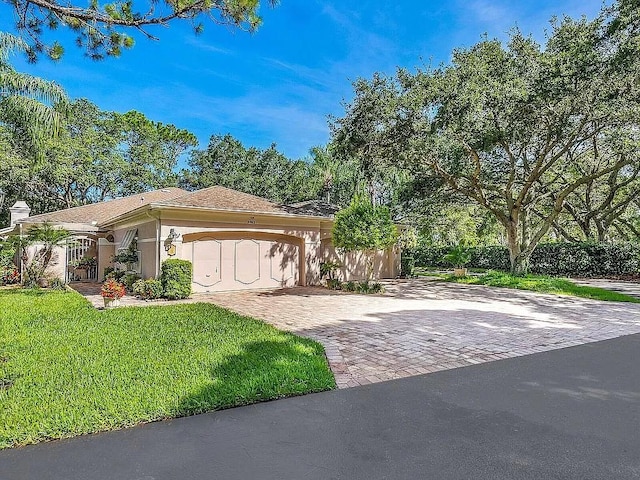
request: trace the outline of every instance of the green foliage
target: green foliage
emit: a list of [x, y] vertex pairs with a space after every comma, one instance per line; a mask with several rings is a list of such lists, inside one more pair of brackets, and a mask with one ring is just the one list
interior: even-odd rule
[[358, 286], [357, 282], [352, 281], [348, 281], [341, 284], [339, 289], [349, 292], [356, 292], [358, 288]]
[[16, 266], [11, 262], [0, 262], [0, 286], [12, 285], [20, 283], [20, 273]]
[[153, 122], [140, 113], [133, 111], [123, 114], [101, 110], [88, 100], [81, 99], [70, 103], [65, 110], [66, 118], [61, 123], [58, 137], [43, 140], [43, 161], [34, 163], [27, 136], [16, 134], [0, 125], [0, 154], [3, 160], [0, 164], [0, 188], [7, 194], [0, 217], [6, 220], [9, 206], [16, 200], [24, 200], [32, 207], [32, 214], [48, 212], [176, 185], [179, 177], [175, 171], [179, 157], [197, 143], [194, 135], [173, 125]]
[[140, 279], [133, 283], [132, 287], [132, 291], [134, 295], [142, 299], [149, 300], [157, 299], [162, 298], [163, 294], [163, 289], [161, 281], [156, 279], [150, 278], [151, 279], [144, 280]]
[[[0, 32], [0, 122], [9, 125], [16, 136], [22, 136], [30, 152], [35, 152], [37, 156], [41, 156], [44, 139], [54, 137], [58, 132], [63, 115], [59, 112], [64, 109], [67, 98], [62, 88], [54, 82], [48, 81], [22, 73], [16, 71], [9, 63], [8, 59], [12, 53], [21, 52], [29, 53], [32, 51], [25, 41], [8, 33]], [[57, 104], [61, 108], [55, 109], [51, 106]]]
[[462, 244], [459, 244], [443, 256], [443, 260], [448, 263], [452, 264], [456, 268], [462, 268], [470, 262], [472, 254], [468, 247]]
[[379, 294], [384, 292], [384, 288], [381, 283], [377, 282], [364, 281], [357, 283], [357, 292], [365, 294]]
[[182, 299], [187, 298], [191, 295], [192, 279], [192, 263], [186, 260], [176, 259], [169, 259], [162, 262], [161, 273], [161, 279], [164, 296], [169, 299]]
[[415, 261], [415, 257], [407, 251], [402, 253], [401, 258], [401, 272], [400, 276], [403, 278], [410, 278], [414, 276], [415, 272], [415, 267], [416, 263]]
[[122, 156], [126, 185], [122, 185], [121, 193], [126, 195], [177, 184], [177, 178], [174, 172], [177, 166], [178, 159], [190, 148], [197, 145], [197, 138], [189, 131], [177, 128], [174, 125], [151, 121], [142, 113], [135, 111], [131, 111], [124, 114], [114, 113], [108, 114], [109, 120], [106, 127], [111, 136], [115, 139], [118, 150]]
[[[30, 61], [36, 61], [40, 53], [45, 52], [53, 60], [59, 60], [64, 53], [64, 48], [59, 42], [45, 43], [59, 27], [69, 28], [76, 35], [75, 42], [92, 60], [100, 60], [106, 57], [119, 57], [124, 49], [132, 48], [135, 42], [133, 36], [128, 32], [139, 32], [149, 38], [156, 39], [147, 29], [148, 26], [166, 25], [173, 21], [188, 21], [197, 35], [205, 29], [202, 20], [208, 20], [217, 25], [228, 25], [253, 32], [261, 25], [262, 19], [259, 14], [260, 1], [256, 0], [220, 0], [205, 2], [190, 0], [178, 3], [169, 0], [140, 2], [121, 0], [103, 4], [93, 1], [76, 5], [54, 2], [38, 5], [22, 0], [5, 0], [15, 9], [16, 27], [31, 42], [28, 51]], [[270, 5], [276, 6], [278, 0], [269, 0]]]
[[119, 252], [113, 256], [113, 262], [127, 265], [136, 263], [139, 261], [139, 257], [136, 246], [133, 246], [125, 250]]
[[55, 278], [48, 279], [48, 287], [50, 290], [54, 290], [63, 291], [67, 289], [67, 287], [63, 279], [53, 277]]
[[446, 277], [445, 281], [468, 284], [474, 284], [534, 291], [544, 293], [548, 293], [568, 295], [605, 301], [614, 301], [623, 302], [640, 303], [640, 299], [624, 294], [600, 288], [578, 285], [566, 279], [554, 277], [527, 274], [522, 276], [514, 276], [510, 274], [502, 272], [490, 272], [481, 275], [461, 277], [451, 276]]
[[280, 203], [292, 203], [317, 198], [321, 195], [322, 186], [318, 183], [317, 178], [321, 173], [315, 163], [298, 160], [291, 160], [277, 150], [275, 144], [264, 150], [252, 147], [248, 149], [238, 140], [229, 135], [221, 136], [214, 134], [205, 150], [196, 150], [192, 152], [189, 162], [190, 169], [182, 171], [181, 185], [189, 190], [205, 188], [215, 184], [265, 198]]
[[334, 388], [335, 384], [321, 345], [317, 342], [280, 331], [267, 324], [209, 304], [136, 307], [98, 311], [77, 293], [15, 290], [1, 290], [0, 295], [0, 380], [8, 379], [8, 388], [0, 388], [0, 448], [132, 426], [145, 422], [187, 415]]
[[382, 284], [377, 282], [363, 281], [359, 282], [351, 281], [345, 282], [335, 279], [327, 280], [327, 288], [334, 290], [339, 290], [352, 293], [371, 294], [379, 294], [384, 292], [384, 288]]
[[325, 277], [329, 280], [334, 280], [338, 269], [342, 267], [342, 263], [331, 261], [320, 262], [320, 272], [321, 278], [325, 278]]
[[[635, 243], [619, 244], [595, 243], [550, 243], [539, 245], [531, 256], [530, 271], [535, 274], [583, 277], [628, 275], [637, 275], [640, 271], [640, 245]], [[508, 248], [500, 246], [489, 246], [487, 247], [473, 247], [469, 248], [471, 255], [468, 266], [472, 268], [489, 269], [508, 271], [510, 267]], [[423, 246], [417, 248], [414, 253], [417, 265], [421, 267], [437, 267], [446, 268], [449, 264], [443, 259], [450, 247], [433, 247]]]
[[[355, 100], [347, 106], [345, 116], [334, 123], [333, 140], [369, 164], [372, 169], [406, 167], [420, 184], [435, 186], [431, 190], [415, 189], [407, 204], [412, 206], [442, 190], [467, 203], [471, 202], [490, 214], [504, 230], [512, 271], [524, 271], [537, 245], [560, 224], [559, 219], [573, 193], [586, 196], [582, 189], [591, 182], [609, 182], [612, 174], [623, 176], [613, 182], [620, 185], [638, 162], [640, 99], [638, 95], [640, 52], [637, 30], [627, 31], [632, 40], [608, 33], [609, 11], [592, 20], [564, 18], [553, 22], [544, 46], [514, 28], [507, 42], [485, 39], [469, 48], [455, 49], [450, 64], [411, 71], [401, 70], [392, 79], [375, 73], [370, 81], [359, 80], [354, 84]], [[603, 207], [606, 212], [617, 209], [618, 199]], [[634, 199], [633, 190], [625, 198]]]
[[377, 251], [386, 249], [395, 243], [397, 239], [397, 228], [393, 222], [388, 208], [383, 206], [374, 206], [366, 196], [357, 195], [348, 207], [336, 213], [332, 233], [333, 245], [339, 250], [345, 252], [364, 252], [367, 256], [367, 279], [371, 278], [373, 267], [373, 257]]
[[139, 275], [135, 273], [128, 272], [123, 275], [122, 276], [119, 280], [126, 288], [127, 292], [132, 292], [133, 290], [133, 285], [142, 278]]
[[[105, 273], [105, 278], [105, 280], [109, 279], [113, 279], [119, 282], [122, 282], [122, 280], [127, 273], [126, 271], [122, 270], [114, 270], [112, 269], [109, 273]], [[107, 269], [105, 267], [105, 272], [106, 272]]]
[[[67, 244], [72, 238], [72, 234], [68, 230], [54, 226], [48, 223], [42, 223], [44, 224], [31, 226], [24, 239], [21, 240], [22, 257], [26, 258], [23, 281], [26, 286], [32, 286], [37, 285], [44, 281], [46, 277], [46, 271], [48, 267], [56, 264], [60, 261], [54, 247], [61, 246]], [[28, 246], [33, 246], [35, 251], [29, 257], [28, 252]]]

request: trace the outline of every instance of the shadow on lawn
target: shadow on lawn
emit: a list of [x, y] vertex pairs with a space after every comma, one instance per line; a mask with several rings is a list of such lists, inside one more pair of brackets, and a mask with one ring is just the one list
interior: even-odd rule
[[229, 357], [222, 363], [211, 368], [211, 380], [205, 387], [182, 398], [174, 415], [179, 416], [196, 414], [204, 412], [265, 401], [291, 396], [327, 390], [335, 388], [334, 378], [328, 367], [323, 348], [317, 343], [304, 339], [285, 342], [269, 341], [253, 342], [246, 344], [240, 353]]

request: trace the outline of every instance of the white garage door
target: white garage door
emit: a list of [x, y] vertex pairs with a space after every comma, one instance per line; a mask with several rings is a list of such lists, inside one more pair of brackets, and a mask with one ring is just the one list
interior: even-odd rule
[[194, 292], [210, 292], [217, 291], [285, 287], [295, 286], [298, 282], [299, 262], [299, 249], [296, 245], [274, 241], [247, 239], [230, 240], [226, 239], [203, 238], [192, 242], [193, 288]]

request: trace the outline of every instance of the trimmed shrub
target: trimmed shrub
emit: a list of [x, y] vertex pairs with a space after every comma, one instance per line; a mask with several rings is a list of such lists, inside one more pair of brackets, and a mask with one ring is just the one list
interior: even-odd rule
[[171, 299], [182, 299], [187, 298], [191, 295], [192, 275], [192, 264], [190, 261], [178, 259], [168, 259], [162, 263], [161, 274], [161, 280], [164, 297]]
[[146, 280], [139, 279], [135, 282], [132, 287], [133, 294], [140, 298], [146, 300], [150, 300], [162, 298], [163, 294], [163, 289], [161, 280], [150, 278]]
[[358, 288], [357, 283], [353, 281], [349, 281], [345, 283], [344, 283], [342, 287], [342, 290], [349, 292], [356, 292]]
[[414, 276], [414, 271], [416, 263], [415, 257], [407, 252], [408, 253], [403, 252], [401, 256], [401, 271], [400, 276], [403, 278], [409, 278]]
[[[530, 272], [536, 274], [559, 276], [591, 277], [598, 276], [637, 275], [640, 271], [640, 244], [628, 243], [623, 244], [591, 243], [554, 243], [540, 244], [533, 253], [530, 260]], [[504, 246], [470, 247], [471, 258], [467, 266], [471, 268], [490, 269], [508, 271], [510, 267], [508, 250]], [[417, 247], [414, 252], [417, 266], [430, 267], [449, 268], [443, 257], [451, 247]]]
[[128, 292], [132, 292], [133, 284], [139, 280], [141, 279], [140, 275], [133, 273], [127, 273], [122, 276], [120, 281], [124, 284]]

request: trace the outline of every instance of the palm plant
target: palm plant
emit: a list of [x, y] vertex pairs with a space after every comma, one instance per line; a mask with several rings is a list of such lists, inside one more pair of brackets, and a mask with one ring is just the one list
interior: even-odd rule
[[443, 257], [443, 260], [447, 262], [452, 264], [456, 269], [461, 269], [465, 267], [470, 261], [472, 255], [470, 250], [462, 244], [460, 244], [455, 247]]
[[[44, 278], [47, 268], [58, 260], [55, 251], [55, 247], [68, 244], [72, 237], [72, 233], [65, 229], [55, 227], [47, 223], [40, 225], [36, 225], [30, 228], [26, 236], [22, 241], [22, 257], [23, 261], [27, 260], [25, 271], [25, 281], [30, 284], [37, 284]], [[37, 246], [30, 261], [28, 258], [28, 246], [32, 245]]]
[[57, 135], [66, 109], [66, 95], [63, 89], [56, 83], [16, 71], [9, 63], [9, 57], [13, 54], [19, 52], [29, 52], [29, 45], [21, 39], [8, 33], [0, 32], [0, 122], [6, 123], [17, 130], [25, 133], [34, 149], [38, 152], [44, 138]]

